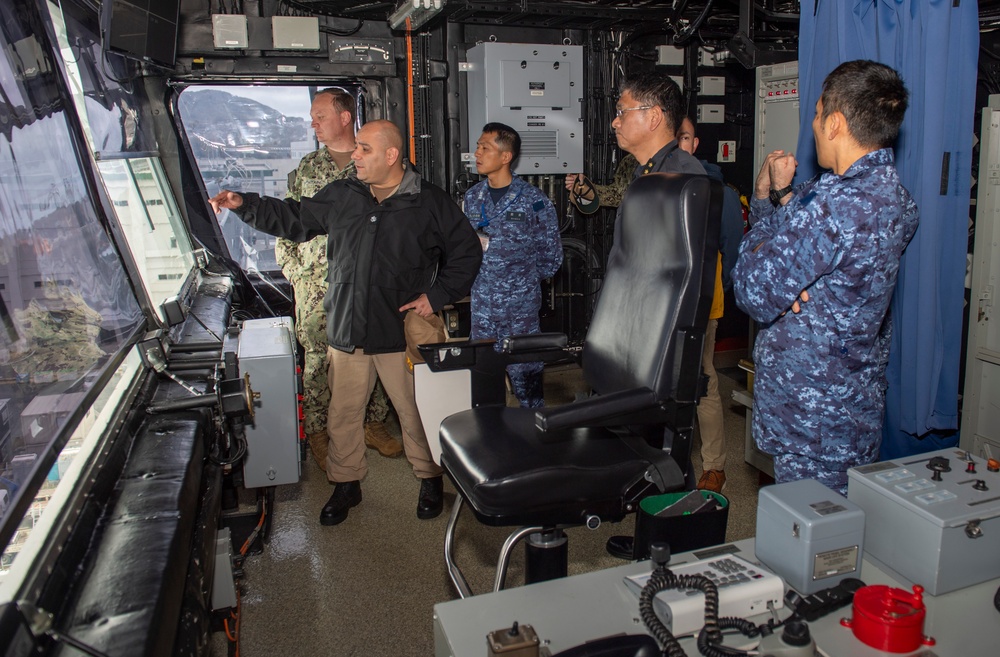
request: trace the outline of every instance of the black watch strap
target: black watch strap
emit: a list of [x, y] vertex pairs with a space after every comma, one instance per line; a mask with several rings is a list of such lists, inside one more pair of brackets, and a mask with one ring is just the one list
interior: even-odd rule
[[771, 189], [769, 193], [769, 197], [772, 203], [776, 206], [780, 204], [781, 199], [793, 191], [792, 185], [788, 185], [780, 189]]

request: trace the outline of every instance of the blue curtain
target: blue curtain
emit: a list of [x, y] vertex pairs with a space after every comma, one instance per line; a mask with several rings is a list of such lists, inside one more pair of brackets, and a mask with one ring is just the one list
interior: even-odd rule
[[824, 77], [844, 60], [869, 59], [885, 63], [900, 72], [910, 93], [910, 104], [895, 151], [900, 177], [920, 207], [920, 227], [905, 253], [891, 307], [893, 330], [881, 458], [893, 458], [954, 445], [957, 441], [957, 398], [963, 315], [975, 95], [979, 44], [978, 3], [970, 0], [802, 0], [801, 5], [799, 56], [801, 110], [796, 183], [818, 173], [811, 124]]

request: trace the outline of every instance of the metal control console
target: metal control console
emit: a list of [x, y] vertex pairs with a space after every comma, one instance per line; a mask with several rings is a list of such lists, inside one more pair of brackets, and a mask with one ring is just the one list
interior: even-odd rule
[[294, 328], [290, 317], [244, 321], [239, 340], [238, 354], [240, 371], [249, 375], [252, 389], [260, 395], [253, 420], [246, 428], [247, 454], [244, 463], [244, 483], [247, 488], [265, 487], [299, 482], [301, 476], [300, 439], [300, 420], [297, 397], [299, 389]]
[[866, 558], [913, 584], [921, 584], [929, 594], [938, 595], [1000, 577], [1000, 472], [990, 470], [986, 461], [962, 450], [948, 449], [859, 467], [849, 470], [848, 498], [866, 511], [865, 546]]

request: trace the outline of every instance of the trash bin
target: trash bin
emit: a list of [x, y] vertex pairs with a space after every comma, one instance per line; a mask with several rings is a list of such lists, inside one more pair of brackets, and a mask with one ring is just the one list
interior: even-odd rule
[[724, 495], [701, 489], [700, 493], [705, 500], [715, 499], [716, 505], [714, 509], [678, 515], [656, 515], [688, 495], [691, 491], [685, 491], [652, 496], [643, 499], [640, 503], [637, 515], [633, 551], [633, 559], [637, 560], [648, 559], [650, 555], [650, 545], [654, 542], [668, 542], [672, 554], [703, 548], [723, 543], [726, 538], [729, 508], [729, 501]]

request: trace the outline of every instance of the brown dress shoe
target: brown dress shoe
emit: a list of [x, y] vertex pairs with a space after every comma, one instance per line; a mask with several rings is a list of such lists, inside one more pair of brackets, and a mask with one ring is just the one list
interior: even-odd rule
[[382, 455], [386, 457], [396, 457], [403, 453], [403, 447], [400, 441], [390, 435], [383, 424], [379, 422], [369, 422], [364, 425], [366, 446], [376, 449]]
[[710, 491], [721, 494], [726, 482], [726, 476], [723, 470], [706, 470], [703, 473], [697, 485], [698, 489]]
[[326, 470], [326, 462], [328, 450], [328, 434], [324, 431], [310, 434], [307, 437], [310, 449], [317, 464], [325, 473]]

